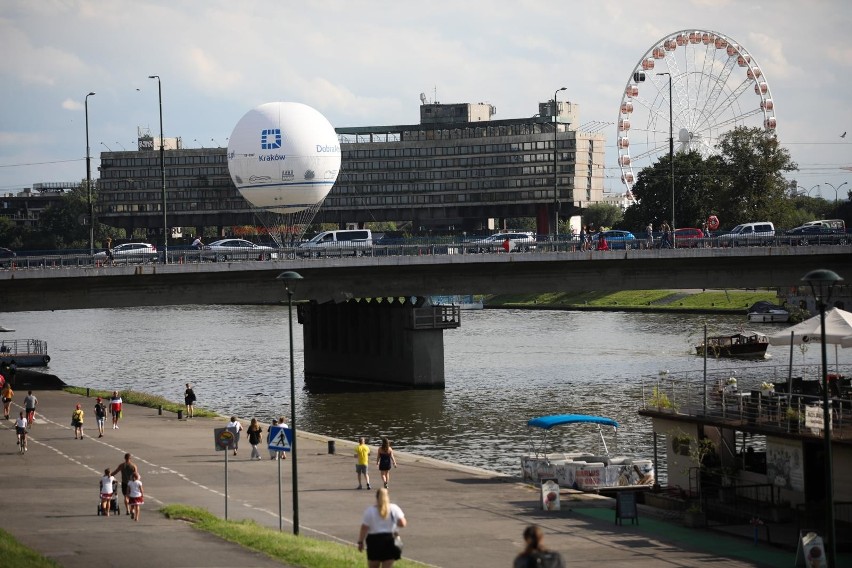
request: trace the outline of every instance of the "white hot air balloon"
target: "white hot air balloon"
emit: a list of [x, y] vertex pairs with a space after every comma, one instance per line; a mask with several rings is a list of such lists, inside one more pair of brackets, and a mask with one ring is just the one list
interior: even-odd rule
[[238, 191], [258, 210], [280, 216], [274, 223], [290, 225], [308, 225], [336, 181], [341, 162], [340, 144], [333, 127], [321, 113], [305, 104], [290, 102], [274, 102], [261, 105], [251, 110], [240, 119], [230, 137], [228, 147], [228, 166], [230, 175]]

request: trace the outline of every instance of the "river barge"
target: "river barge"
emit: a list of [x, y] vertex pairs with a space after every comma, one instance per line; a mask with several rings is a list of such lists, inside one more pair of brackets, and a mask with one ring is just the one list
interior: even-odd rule
[[47, 342], [42, 340], [34, 339], [17, 339], [5, 340], [0, 340], [0, 366], [33, 367], [45, 367], [49, 364], [50, 360], [47, 350]]

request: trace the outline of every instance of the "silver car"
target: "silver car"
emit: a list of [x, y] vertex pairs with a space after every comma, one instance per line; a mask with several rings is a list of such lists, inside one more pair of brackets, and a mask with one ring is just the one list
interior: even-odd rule
[[[155, 246], [149, 243], [134, 242], [136, 243], [126, 243], [118, 245], [111, 249], [112, 257], [116, 263], [138, 263], [153, 262], [157, 260], [158, 254]], [[95, 261], [105, 262], [109, 260], [109, 255], [107, 251], [101, 251], [94, 254]]]
[[506, 232], [504, 233], [498, 233], [481, 239], [473, 240], [468, 248], [469, 252], [523, 252], [535, 250], [536, 246], [536, 240], [534, 235], [530, 233], [520, 232]]
[[261, 260], [278, 259], [278, 254], [277, 250], [271, 247], [256, 244], [244, 239], [231, 238], [219, 240], [204, 246], [202, 252], [202, 257], [216, 261], [243, 260]]

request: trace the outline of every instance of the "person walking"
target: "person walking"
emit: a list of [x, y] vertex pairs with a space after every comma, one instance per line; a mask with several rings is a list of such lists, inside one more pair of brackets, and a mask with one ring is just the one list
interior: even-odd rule
[[236, 416], [231, 416], [230, 421], [226, 424], [226, 428], [235, 429], [235, 441], [234, 446], [233, 455], [237, 455], [238, 446], [241, 435], [241, 431], [243, 430], [241, 423], [237, 420]]
[[110, 413], [112, 417], [112, 425], [113, 429], [119, 429], [118, 423], [121, 416], [123, 403], [122, 399], [117, 390], [115, 392], [114, 390], [110, 399]]
[[362, 489], [362, 474], [366, 483], [367, 490], [371, 489], [368, 471], [368, 467], [370, 450], [369, 446], [365, 442], [365, 437], [359, 437], [359, 443], [355, 448], [356, 466], [355, 468], [358, 481], [358, 485], [357, 489]]
[[144, 502], [143, 488], [138, 471], [134, 471], [132, 478], [128, 483], [128, 501], [130, 508], [130, 513], [131, 519], [137, 522], [139, 521], [140, 513], [140, 507]]
[[377, 453], [377, 463], [385, 490], [388, 488], [389, 480], [389, 473], [392, 466], [397, 468], [397, 464], [388, 437], [382, 437], [381, 445]]
[[96, 403], [94, 409], [96, 420], [97, 425], [99, 433], [98, 437], [101, 438], [104, 434], [104, 430], [106, 414], [106, 408], [103, 402], [101, 397], [96, 397]]
[[391, 568], [395, 561], [401, 558], [401, 551], [395, 543], [395, 538], [399, 528], [407, 527], [407, 520], [401, 508], [390, 501], [387, 489], [379, 488], [376, 492], [376, 504], [369, 507], [364, 511], [357, 544], [359, 552], [363, 551], [366, 545], [368, 564], [368, 568]]
[[187, 418], [192, 418], [194, 413], [194, 405], [196, 400], [196, 396], [192, 387], [190, 383], [186, 383], [185, 398], [185, 403], [187, 415]]
[[138, 474], [138, 469], [135, 463], [132, 462], [131, 455], [130, 453], [126, 453], [124, 457], [124, 461], [117, 466], [111, 473], [113, 476], [117, 473], [121, 473], [121, 481], [122, 493], [124, 497], [125, 508], [126, 514], [130, 514], [129, 505], [129, 497], [128, 493], [129, 489], [129, 484], [133, 479], [134, 474]]
[[247, 429], [248, 440], [252, 448], [250, 459], [261, 460], [261, 456], [257, 446], [261, 442], [263, 429], [260, 427], [256, 418], [252, 418], [249, 426]]
[[646, 249], [653, 249], [654, 240], [653, 233], [653, 226], [651, 222], [649, 222], [646, 228], [646, 242], [647, 240]]
[[110, 264], [114, 265], [115, 263], [114, 255], [112, 245], [112, 240], [111, 236], [107, 236], [104, 242], [104, 244], [106, 251], [107, 259]]
[[80, 404], [77, 404], [72, 414], [72, 418], [71, 423], [74, 428], [75, 432], [75, 439], [78, 439], [79, 434], [79, 439], [83, 439], [84, 435], [83, 432], [84, 412], [82, 409]]
[[525, 549], [514, 559], [513, 568], [565, 568], [564, 558], [557, 552], [548, 550], [542, 544], [543, 534], [539, 526], [531, 525], [524, 530], [523, 535], [525, 543]]
[[38, 399], [34, 395], [32, 390], [29, 390], [27, 395], [24, 399], [24, 405], [27, 419], [28, 429], [31, 429], [34, 423], [35, 415], [35, 411], [37, 407], [38, 403]]
[[4, 418], [9, 421], [10, 407], [11, 403], [14, 396], [14, 392], [9, 382], [7, 382], [0, 395], [1, 397], [2, 395]]
[[110, 516], [110, 503], [114, 496], [116, 479], [111, 473], [109, 468], [106, 468], [100, 482], [100, 488], [101, 508], [104, 516]]

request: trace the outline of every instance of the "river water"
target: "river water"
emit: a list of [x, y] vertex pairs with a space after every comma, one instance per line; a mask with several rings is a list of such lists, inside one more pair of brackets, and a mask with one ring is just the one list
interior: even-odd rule
[[[745, 316], [556, 311], [489, 310], [463, 312], [461, 328], [444, 332], [446, 390], [319, 394], [303, 389], [301, 326], [294, 321], [297, 428], [342, 439], [389, 436], [396, 449], [510, 474], [519, 474], [519, 457], [528, 447], [530, 436], [526, 421], [540, 415], [568, 413], [598, 414], [620, 422], [616, 448], [612, 437], [607, 437], [610, 452], [653, 458], [650, 420], [637, 416], [642, 399], [641, 379], [662, 371], [700, 370], [703, 363], [691, 346], [701, 340], [705, 322], [711, 330], [734, 332], [745, 323]], [[273, 416], [289, 416], [289, 352], [286, 306], [176, 306], [164, 307], [16, 313], [3, 315], [3, 325], [18, 330], [10, 337], [46, 339], [51, 359], [49, 371], [71, 385], [104, 389], [132, 389], [182, 401], [186, 381], [194, 384], [199, 406], [244, 419], [256, 417], [266, 425]], [[599, 437], [592, 429], [567, 427], [554, 433], [553, 443], [562, 449], [597, 450]], [[785, 365], [788, 360], [789, 348], [769, 347], [773, 361], [742, 363], [710, 360], [710, 369], [743, 365]], [[796, 363], [818, 363], [817, 345], [804, 355], [796, 351]], [[748, 327], [767, 333], [779, 332], [784, 326], [763, 324]], [[840, 350], [840, 364], [852, 363], [852, 349]]]

